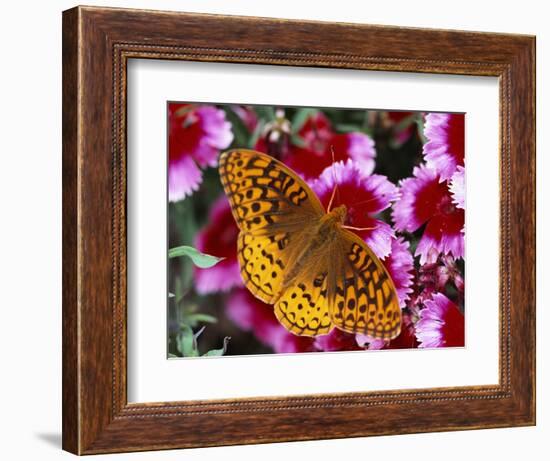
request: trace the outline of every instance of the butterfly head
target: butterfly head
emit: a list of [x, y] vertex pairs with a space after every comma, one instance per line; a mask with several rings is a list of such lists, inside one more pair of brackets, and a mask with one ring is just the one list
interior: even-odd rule
[[347, 209], [345, 205], [341, 205], [336, 207], [322, 217], [319, 224], [316, 235], [317, 235], [321, 242], [323, 242], [330, 238], [337, 232], [337, 229], [343, 226], [346, 219]]
[[344, 224], [347, 214], [347, 207], [343, 204], [338, 206], [331, 210], [328, 214], [332, 219], [335, 222], [339, 224]]

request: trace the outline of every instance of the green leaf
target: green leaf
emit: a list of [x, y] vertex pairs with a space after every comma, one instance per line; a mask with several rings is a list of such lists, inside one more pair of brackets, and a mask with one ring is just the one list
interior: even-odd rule
[[201, 322], [206, 323], [217, 323], [217, 318], [213, 316], [207, 314], [199, 313], [194, 313], [192, 314], [187, 314], [186, 317], [187, 322], [190, 323], [196, 324]]
[[177, 350], [181, 353], [183, 357], [197, 357], [201, 354], [199, 354], [197, 339], [201, 335], [205, 328], [206, 327], [202, 327], [197, 333], [193, 333], [191, 327], [185, 324], [181, 324], [180, 327], [181, 329], [177, 336], [176, 340], [176, 344]]
[[173, 258], [183, 256], [188, 256], [198, 268], [209, 268], [215, 265], [219, 262], [225, 258], [221, 257], [217, 257], [210, 255], [205, 254], [190, 246], [183, 245], [183, 246], [176, 247], [169, 249], [168, 254], [168, 258]]
[[223, 341], [223, 348], [219, 349], [210, 350], [203, 355], [204, 356], [223, 356], [226, 352], [228, 343], [231, 338], [229, 337], [225, 337]]
[[301, 108], [297, 109], [291, 122], [292, 126], [292, 132], [297, 133], [303, 126], [307, 119], [311, 116], [315, 115], [318, 111], [317, 109], [309, 108]]
[[196, 337], [193, 333], [192, 329], [186, 325], [181, 325], [181, 330], [176, 339], [176, 344], [177, 350], [181, 353], [183, 357], [195, 357], [199, 355], [197, 346], [196, 341]]
[[276, 119], [276, 114], [275, 109], [271, 106], [254, 106], [254, 109], [259, 118], [263, 119], [264, 121], [268, 122], [272, 121]]
[[174, 289], [175, 293], [174, 294], [176, 303], [178, 303], [182, 301], [183, 295], [182, 281], [180, 277], [176, 277], [174, 285], [175, 291]]
[[366, 131], [369, 130], [369, 111], [367, 110], [364, 111], [362, 126], [362, 131]]
[[196, 108], [197, 107], [193, 104], [190, 104], [183, 107], [178, 108], [175, 112], [174, 114], [179, 117], [181, 117], [186, 114], [190, 112]]
[[261, 120], [259, 120], [249, 140], [248, 144], [248, 148], [253, 149], [261, 135], [265, 125], [264, 124]]
[[243, 121], [238, 114], [233, 111], [230, 106], [225, 106], [224, 108], [227, 119], [229, 120], [232, 126], [232, 131], [234, 135], [234, 146], [241, 147], [246, 145], [249, 137], [249, 133], [248, 129]]
[[343, 133], [356, 132], [361, 131], [361, 130], [357, 125], [348, 123], [340, 123], [336, 125], [336, 127], [337, 131]]

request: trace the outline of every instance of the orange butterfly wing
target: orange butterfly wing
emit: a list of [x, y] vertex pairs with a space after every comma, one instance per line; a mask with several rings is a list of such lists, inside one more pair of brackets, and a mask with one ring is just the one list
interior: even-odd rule
[[238, 257], [243, 280], [249, 290], [257, 297], [268, 303], [274, 303], [280, 295], [285, 272], [298, 256], [305, 236], [312, 224], [324, 214], [324, 210], [319, 200], [303, 180], [282, 163], [265, 154], [250, 150], [237, 149], [225, 152], [220, 156], [219, 165], [220, 178], [226, 194], [230, 202], [233, 215], [241, 231], [238, 240]]
[[399, 335], [401, 327], [401, 310], [396, 290], [392, 279], [384, 265], [363, 240], [353, 233], [345, 229], [339, 229], [337, 237], [332, 250], [335, 263], [334, 274], [329, 281], [329, 292], [331, 319], [335, 326], [347, 332], [366, 334], [374, 338], [390, 340]]

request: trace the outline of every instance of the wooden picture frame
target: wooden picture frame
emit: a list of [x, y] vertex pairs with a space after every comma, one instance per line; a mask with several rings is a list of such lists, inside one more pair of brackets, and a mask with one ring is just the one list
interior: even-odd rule
[[[535, 38], [530, 36], [333, 23], [86, 7], [79, 7], [63, 12], [63, 449], [78, 454], [85, 454], [301, 440], [531, 425], [535, 424]], [[285, 397], [129, 404], [126, 397], [126, 150], [126, 62], [133, 58], [267, 64], [499, 77], [500, 94], [500, 340], [499, 359], [500, 381], [498, 385]]]

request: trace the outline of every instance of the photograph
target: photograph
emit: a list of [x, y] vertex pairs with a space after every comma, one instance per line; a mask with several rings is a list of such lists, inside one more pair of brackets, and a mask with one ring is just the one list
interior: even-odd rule
[[283, 107], [275, 105], [221, 104], [215, 102], [173, 101], [167, 102], [167, 196], [168, 204], [167, 357], [172, 358], [325, 352], [374, 351], [384, 349], [424, 349], [465, 347], [465, 113], [322, 107]]
[[[413, 444], [426, 443], [417, 451], [427, 461], [446, 455], [464, 460], [490, 445], [500, 459], [517, 459], [525, 445], [543, 447], [537, 408], [537, 345], [536, 311], [540, 284], [537, 205], [536, 115], [541, 106], [536, 89], [540, 37], [548, 33], [541, 15], [479, 5], [450, 16], [435, 4], [428, 8], [401, 1], [400, 7], [362, 10], [329, 3], [298, 11], [301, 4], [261, 3], [273, 10], [234, 5], [208, 9], [203, 1], [182, 11], [154, 10], [142, 4], [128, 8], [66, 5], [62, 15], [45, 6], [25, 17], [44, 40], [35, 40], [22, 71], [5, 76], [42, 74], [31, 97], [45, 98], [40, 107], [56, 107], [63, 117], [43, 117], [30, 133], [21, 91], [11, 91], [12, 153], [31, 142], [30, 155], [7, 155], [22, 164], [9, 169], [7, 194], [20, 219], [8, 219], [20, 240], [6, 239], [24, 274], [22, 285], [11, 287], [16, 300], [59, 286], [59, 317], [53, 326], [44, 321], [47, 309], [33, 309], [41, 322], [10, 321], [14, 363], [40, 352], [41, 359], [17, 383], [36, 409], [31, 428], [35, 438], [77, 455], [138, 452], [136, 457], [182, 456], [174, 448], [218, 458], [224, 446], [283, 443], [258, 456], [295, 457], [302, 444], [327, 459], [367, 450], [375, 458], [391, 453], [414, 458]], [[62, 385], [36, 392], [21, 382], [35, 383], [43, 368]], [[57, 258], [62, 277], [53, 270], [31, 270], [46, 251]], [[43, 213], [60, 222], [57, 248], [43, 226]], [[43, 142], [49, 136], [61, 154], [61, 162], [44, 155]], [[57, 209], [47, 210], [36, 190], [55, 192]], [[37, 175], [23, 180], [12, 173], [37, 164]], [[39, 187], [52, 178], [56, 170], [62, 187]], [[8, 311], [29, 314], [29, 309], [7, 301]], [[28, 436], [13, 443], [14, 451], [31, 445]], [[43, 360], [42, 346], [48, 346], [56, 362]], [[58, 67], [45, 51], [58, 48]], [[21, 326], [33, 331], [21, 342]], [[54, 331], [56, 342], [40, 336]], [[261, 447], [246, 451], [256, 459]], [[57, 81], [57, 92], [43, 85]]]

